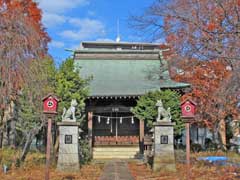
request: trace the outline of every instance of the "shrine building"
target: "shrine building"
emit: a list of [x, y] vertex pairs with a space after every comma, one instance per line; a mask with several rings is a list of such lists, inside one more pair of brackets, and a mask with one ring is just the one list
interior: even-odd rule
[[167, 61], [163, 59], [169, 54], [169, 48], [164, 45], [148, 43], [113, 42], [82, 42], [80, 48], [74, 51], [74, 62], [76, 67], [80, 67], [80, 73], [82, 78], [92, 77], [90, 84], [90, 94], [86, 101], [86, 107], [85, 111], [87, 115], [88, 123], [88, 129], [89, 141], [93, 158], [96, 159], [121, 158], [135, 158], [143, 152], [144, 126], [144, 121], [139, 119], [135, 118], [131, 112], [131, 108], [135, 106], [139, 97], [150, 91], [164, 89], [180, 90], [189, 86], [189, 84], [176, 82], [170, 79]]

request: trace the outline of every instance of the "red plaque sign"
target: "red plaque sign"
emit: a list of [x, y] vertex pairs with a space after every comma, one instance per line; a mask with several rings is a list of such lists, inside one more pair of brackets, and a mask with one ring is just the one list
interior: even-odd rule
[[195, 116], [195, 112], [196, 104], [194, 101], [190, 100], [186, 99], [188, 100], [183, 101], [181, 104], [182, 117], [187, 118], [191, 118]]
[[56, 114], [57, 112], [57, 108], [59, 100], [54, 96], [51, 94], [49, 94], [49, 95], [43, 98], [43, 112], [45, 113], [52, 114]]

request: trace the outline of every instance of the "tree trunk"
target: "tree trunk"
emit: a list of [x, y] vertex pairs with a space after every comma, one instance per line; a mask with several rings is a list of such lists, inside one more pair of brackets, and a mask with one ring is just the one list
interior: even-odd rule
[[219, 123], [219, 132], [218, 130], [220, 137], [221, 143], [223, 150], [227, 150], [227, 148], [226, 144], [227, 146], [226, 141], [226, 127], [225, 120], [223, 119], [221, 119]]
[[17, 114], [16, 105], [15, 101], [12, 100], [10, 104], [11, 114], [10, 130], [9, 135], [10, 146], [16, 148], [16, 128]]
[[16, 148], [16, 121], [15, 120], [11, 120], [10, 123], [9, 139], [9, 145], [14, 148]]
[[6, 122], [3, 129], [2, 134], [2, 147], [6, 147], [9, 146], [9, 141], [8, 130], [9, 132], [8, 122]]
[[57, 153], [59, 146], [59, 134], [56, 139], [56, 141], [54, 147], [54, 148]]
[[2, 144], [3, 134], [3, 126], [2, 115], [2, 111], [0, 111], [0, 148], [2, 148]]
[[52, 164], [56, 163], [56, 159], [57, 161], [56, 156], [56, 152], [54, 148], [54, 138], [52, 135], [50, 143], [50, 152], [51, 156], [50, 157], [50, 161]]
[[233, 122], [232, 120], [232, 125], [233, 137], [236, 137], [240, 135], [239, 123], [240, 119], [240, 115], [236, 117], [235, 116]]
[[25, 160], [26, 156], [30, 149], [30, 147], [32, 140], [33, 140], [32, 135], [30, 132], [27, 136], [27, 138], [23, 149], [22, 152], [20, 159], [21, 163], [22, 162]]
[[216, 144], [217, 144], [217, 140], [216, 133], [218, 131], [216, 123], [215, 122], [212, 132], [212, 142]]
[[51, 159], [53, 163], [56, 163], [57, 157], [57, 151], [55, 149], [55, 145], [57, 142], [56, 143], [57, 135], [57, 130], [55, 122], [53, 120], [52, 128], [52, 132], [51, 147]]
[[26, 156], [30, 149], [30, 144], [31, 146], [32, 141], [36, 135], [37, 135], [39, 131], [42, 127], [42, 125], [36, 128], [31, 130], [31, 131], [27, 133], [27, 137], [22, 153], [20, 159], [22, 163], [25, 159], [26, 157]]
[[0, 148], [2, 148], [2, 144], [3, 136], [2, 128], [0, 128]]
[[14, 101], [12, 99], [9, 105], [8, 103], [6, 110], [5, 108], [4, 110], [3, 117], [2, 117], [3, 131], [2, 146], [8, 146], [15, 147], [16, 137], [16, 123], [15, 119], [17, 119], [16, 116], [16, 106]]

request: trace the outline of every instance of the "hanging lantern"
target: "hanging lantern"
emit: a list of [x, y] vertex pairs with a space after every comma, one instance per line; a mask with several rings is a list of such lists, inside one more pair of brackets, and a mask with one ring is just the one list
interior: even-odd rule
[[101, 121], [101, 117], [99, 115], [98, 117], [98, 123], [102, 122]]
[[122, 124], [122, 117], [120, 117], [120, 124]]
[[134, 124], [134, 117], [132, 115], [131, 119], [131, 123]]
[[107, 124], [111, 123], [110, 122], [110, 117], [108, 117], [107, 120]]

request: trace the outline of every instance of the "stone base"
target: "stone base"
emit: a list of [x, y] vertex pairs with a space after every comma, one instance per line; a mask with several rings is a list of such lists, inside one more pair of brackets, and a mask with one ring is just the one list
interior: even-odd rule
[[72, 121], [73, 120], [69, 121], [65, 120], [66, 121], [58, 122], [57, 125], [60, 126], [80, 126], [80, 122]]
[[153, 126], [169, 126], [173, 127], [176, 123], [175, 122], [167, 121], [161, 121], [163, 120], [155, 122], [154, 121]]
[[79, 145], [78, 141], [79, 133], [79, 127], [78, 129], [79, 124], [75, 122], [60, 122], [62, 123], [58, 123], [59, 129], [59, 148], [58, 157], [57, 168], [58, 170], [70, 172], [79, 171], [80, 166], [79, 163]]
[[174, 172], [176, 171], [175, 161], [174, 148], [173, 126], [175, 125], [175, 123], [169, 122], [157, 122], [155, 123], [154, 124], [154, 150], [153, 167], [153, 171], [162, 171], [167, 172], [165, 171]]
[[154, 172], [158, 171], [169, 172], [176, 172], [176, 170], [175, 159], [174, 154], [170, 153], [166, 153], [161, 155], [155, 156], [154, 155], [153, 164], [153, 170]]
[[79, 162], [74, 164], [70, 164], [62, 163], [64, 164], [58, 163], [57, 168], [57, 170], [61, 171], [70, 172], [78, 172], [80, 168]]

